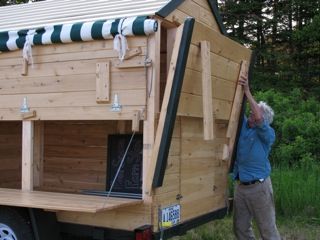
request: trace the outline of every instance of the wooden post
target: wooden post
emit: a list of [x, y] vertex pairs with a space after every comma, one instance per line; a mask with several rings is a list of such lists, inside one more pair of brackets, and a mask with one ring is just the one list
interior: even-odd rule
[[105, 62], [101, 63], [97, 63], [96, 66], [96, 102], [99, 103], [105, 103], [110, 101], [110, 62]]
[[24, 76], [28, 75], [28, 61], [24, 58], [23, 57], [22, 64], [22, 68], [21, 75]]
[[173, 50], [174, 44], [175, 41], [177, 28], [176, 27], [174, 28], [168, 28], [167, 31], [167, 68], [167, 72], [169, 72], [170, 64], [171, 59]]
[[[157, 158], [160, 146], [161, 139], [163, 131], [165, 120], [166, 115], [170, 96], [177, 62], [180, 46], [181, 40], [184, 24], [182, 24], [178, 29], [176, 35], [173, 51], [170, 63], [170, 66], [167, 78], [167, 82], [163, 99], [158, 125], [156, 133], [156, 137], [154, 143], [154, 147], [153, 145], [151, 160], [149, 164], [147, 173], [144, 177], [145, 183], [145, 194], [152, 195], [152, 183], [156, 165]], [[149, 119], [149, 114], [148, 117]]]
[[240, 115], [243, 97], [244, 95], [244, 91], [242, 86], [238, 84], [238, 82], [241, 76], [249, 74], [248, 73], [247, 61], [242, 61], [239, 76], [237, 82], [237, 84], [236, 91], [234, 99], [231, 113], [228, 127], [227, 132], [227, 137], [230, 138], [237, 133], [234, 132], [236, 132]]
[[232, 107], [229, 123], [227, 131], [227, 138], [229, 138], [229, 142], [228, 146], [224, 146], [223, 160], [228, 161], [230, 165], [231, 154], [233, 150], [235, 143], [237, 133], [237, 129], [239, 121], [241, 110], [244, 93], [243, 87], [242, 86], [238, 84], [238, 82], [241, 76], [249, 74], [248, 73], [248, 68], [247, 63], [246, 61], [242, 61], [239, 75], [237, 83], [236, 91]]
[[34, 122], [32, 121], [23, 121], [22, 132], [22, 190], [27, 191], [32, 191], [33, 189], [33, 156], [34, 134]]
[[152, 199], [151, 194], [149, 187], [151, 183], [150, 184], [150, 180], [147, 180], [147, 176], [149, 176], [150, 167], [153, 165], [152, 160], [152, 151], [154, 146], [155, 136], [155, 120], [157, 115], [159, 111], [160, 101], [160, 57], [161, 35], [161, 25], [162, 21], [158, 20], [159, 25], [158, 28], [159, 30], [153, 35], [148, 38], [148, 42], [149, 56], [153, 63], [153, 67], [147, 69], [147, 99], [147, 103], [146, 114], [147, 118], [144, 122], [143, 131], [143, 181], [142, 185], [143, 191], [143, 198], [144, 202], [151, 203]]
[[44, 122], [42, 121], [36, 121], [34, 127], [34, 155], [33, 172], [33, 176], [34, 186], [37, 187], [41, 187], [43, 183], [43, 160], [44, 162], [43, 156], [44, 130]]
[[132, 131], [135, 132], [139, 132], [140, 126], [140, 111], [134, 111], [134, 113], [132, 121]]
[[214, 124], [213, 113], [212, 90], [211, 68], [210, 49], [210, 42], [206, 41], [201, 41], [200, 44], [201, 49], [202, 69], [202, 83], [203, 105], [203, 118], [204, 128], [203, 126], [204, 134], [204, 140], [213, 140], [214, 138]]

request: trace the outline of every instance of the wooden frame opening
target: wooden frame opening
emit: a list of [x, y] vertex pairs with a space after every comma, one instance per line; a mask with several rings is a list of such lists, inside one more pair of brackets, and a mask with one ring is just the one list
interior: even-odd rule
[[[44, 121], [0, 122], [0, 156], [1, 170], [6, 178], [0, 179], [0, 191], [4, 197], [0, 197], [0, 205], [42, 208], [53, 210], [60, 210], [90, 212], [97, 212], [138, 203], [142, 197], [141, 193], [142, 185], [141, 172], [139, 172], [140, 181], [136, 187], [139, 191], [140, 197], [136, 193], [132, 200], [130, 196], [118, 195], [114, 196], [107, 194], [107, 179], [112, 179], [107, 174], [113, 172], [106, 169], [111, 166], [108, 162], [108, 152], [118, 159], [122, 158], [122, 152], [116, 152], [112, 150], [122, 149], [126, 147], [127, 142], [123, 142], [120, 147], [114, 145], [120, 142], [107, 143], [114, 136], [129, 136], [132, 131], [132, 121], [122, 121]], [[142, 171], [142, 132], [136, 134], [137, 141], [133, 142], [134, 151], [128, 151], [129, 162], [134, 154], [139, 154], [134, 165], [138, 165], [137, 161], [141, 161], [138, 171]], [[138, 167], [131, 165], [127, 165], [127, 158], [124, 163], [124, 169], [129, 172], [131, 167]], [[127, 182], [125, 178], [129, 174], [120, 176], [123, 182]], [[113, 165], [114, 170], [118, 167]]]

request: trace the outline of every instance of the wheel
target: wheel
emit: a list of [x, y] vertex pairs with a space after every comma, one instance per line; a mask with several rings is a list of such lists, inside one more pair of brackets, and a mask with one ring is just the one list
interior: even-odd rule
[[31, 225], [30, 225], [20, 212], [13, 208], [6, 207], [2, 207], [1, 209], [0, 207], [0, 240], [35, 240], [33, 236]]

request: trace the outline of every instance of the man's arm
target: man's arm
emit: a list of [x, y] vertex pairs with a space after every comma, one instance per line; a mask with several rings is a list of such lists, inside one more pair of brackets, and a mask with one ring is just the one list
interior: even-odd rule
[[263, 115], [262, 111], [255, 100], [251, 93], [249, 86], [248, 79], [246, 75], [242, 75], [239, 80], [239, 84], [243, 86], [245, 95], [246, 95], [248, 101], [253, 115], [254, 115], [255, 121], [256, 124], [259, 125], [263, 122]]

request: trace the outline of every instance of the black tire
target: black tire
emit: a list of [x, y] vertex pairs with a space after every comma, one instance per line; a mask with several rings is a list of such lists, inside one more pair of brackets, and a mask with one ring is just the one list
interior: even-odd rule
[[0, 210], [0, 239], [17, 240], [35, 240], [30, 223], [28, 223], [27, 219], [17, 210], [13, 208], [5, 207], [1, 207]]

